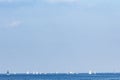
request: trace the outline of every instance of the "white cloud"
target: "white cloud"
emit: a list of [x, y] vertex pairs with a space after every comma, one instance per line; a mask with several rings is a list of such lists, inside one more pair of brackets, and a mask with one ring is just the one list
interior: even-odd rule
[[8, 26], [11, 27], [18, 27], [23, 23], [20, 21], [13, 21], [9, 23]]
[[19, 20], [3, 20], [1, 21], [0, 19], [0, 29], [1, 27], [4, 28], [11, 28], [20, 27], [22, 24], [23, 23]]

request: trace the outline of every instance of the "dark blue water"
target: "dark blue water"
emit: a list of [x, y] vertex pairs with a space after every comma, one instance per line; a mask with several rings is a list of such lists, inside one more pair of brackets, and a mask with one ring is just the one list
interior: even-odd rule
[[24, 74], [20, 74], [12, 75], [13, 74], [9, 75], [2, 75], [4, 74], [0, 75], [0, 80], [120, 80], [120, 74], [91, 74], [93, 75], [85, 74], [44, 74], [34, 75], [30, 74], [28, 75]]

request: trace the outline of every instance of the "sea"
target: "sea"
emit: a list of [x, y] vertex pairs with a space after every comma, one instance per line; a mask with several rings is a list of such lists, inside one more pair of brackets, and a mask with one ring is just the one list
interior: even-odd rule
[[120, 80], [120, 73], [104, 73], [90, 74], [84, 73], [81, 73], [77, 74], [0, 74], [0, 80]]

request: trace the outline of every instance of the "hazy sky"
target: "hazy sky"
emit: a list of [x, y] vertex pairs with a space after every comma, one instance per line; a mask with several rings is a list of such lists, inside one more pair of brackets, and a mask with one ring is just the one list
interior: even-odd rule
[[44, 72], [71, 72], [69, 71], [76, 72], [88, 72], [88, 70], [94, 70], [98, 72], [111, 72], [116, 71], [120, 72], [120, 29], [120, 0], [25, 0], [0, 0], [0, 72], [6, 72], [6, 70], [10, 70], [12, 72], [24, 72], [28, 71], [33, 72], [33, 71]]

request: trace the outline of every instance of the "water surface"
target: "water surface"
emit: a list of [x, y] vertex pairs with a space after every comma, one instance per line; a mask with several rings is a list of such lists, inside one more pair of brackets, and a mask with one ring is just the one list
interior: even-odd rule
[[100, 74], [93, 74], [89, 75], [91, 74], [87, 74], [83, 73], [85, 74], [39, 74], [35, 75], [31, 74], [9, 74], [11, 75], [1, 74], [0, 76], [0, 80], [120, 80], [120, 74], [118, 73], [114, 74], [116, 73], [111, 73], [107, 74], [109, 73], [103, 74], [98, 73]]

